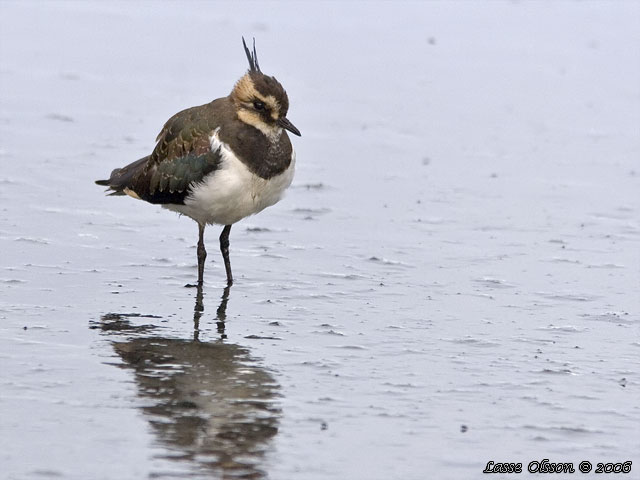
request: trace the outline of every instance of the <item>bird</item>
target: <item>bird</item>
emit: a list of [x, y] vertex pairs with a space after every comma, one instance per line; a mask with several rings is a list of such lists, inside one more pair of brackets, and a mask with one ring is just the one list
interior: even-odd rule
[[264, 74], [260, 69], [254, 39], [252, 52], [248, 48], [243, 36], [242, 41], [250, 69], [235, 83], [230, 94], [206, 104], [185, 109], [172, 116], [164, 125], [157, 137], [151, 154], [120, 168], [113, 169], [108, 180], [96, 180], [96, 184], [107, 187], [107, 195], [127, 195], [165, 208], [191, 218], [197, 223], [199, 236], [197, 245], [198, 287], [202, 288], [205, 262], [207, 255], [204, 242], [205, 226], [215, 224], [224, 226], [219, 238], [220, 249], [224, 262], [228, 287], [234, 283], [229, 256], [229, 236], [232, 225], [243, 219], [277, 203], [291, 183], [294, 175], [296, 154], [287, 132], [301, 137], [300, 131], [288, 120], [289, 99], [285, 89], [275, 77]]

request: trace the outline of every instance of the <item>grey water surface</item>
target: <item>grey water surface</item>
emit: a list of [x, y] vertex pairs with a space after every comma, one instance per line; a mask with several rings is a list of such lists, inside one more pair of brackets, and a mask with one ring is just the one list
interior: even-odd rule
[[[561, 478], [600, 478], [578, 472], [578, 462], [633, 462], [628, 478], [640, 478], [640, 28], [639, 2], [429, 2], [422, 3], [2, 2], [0, 6], [0, 473], [2, 479], [175, 479], [179, 478], [322, 479], [481, 479], [487, 461], [524, 463], [533, 461], [572, 462], [577, 472]], [[261, 68], [282, 82], [290, 96], [289, 118], [303, 133], [293, 141], [298, 157], [296, 178], [283, 202], [231, 228], [231, 260], [237, 282], [228, 290], [217, 244], [220, 227], [207, 227], [208, 256], [204, 289], [184, 288], [196, 278], [197, 225], [189, 219], [127, 197], [108, 198], [92, 181], [149, 153], [162, 123], [179, 110], [226, 95], [247, 67], [240, 36], [256, 39]]]

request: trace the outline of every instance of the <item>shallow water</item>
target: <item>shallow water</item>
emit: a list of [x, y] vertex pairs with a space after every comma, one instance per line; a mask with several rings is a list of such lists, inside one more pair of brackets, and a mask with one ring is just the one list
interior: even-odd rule
[[[640, 414], [638, 405], [640, 245], [640, 62], [637, 3], [364, 4], [304, 6], [194, 3], [187, 9], [168, 3], [4, 3], [0, 3], [0, 357], [0, 463], [5, 478], [257, 478], [444, 479], [479, 478], [488, 460], [524, 463], [545, 458], [558, 462], [635, 462], [630, 478], [637, 478]], [[195, 279], [197, 227], [191, 220], [129, 198], [106, 198], [92, 181], [147, 153], [163, 121], [180, 109], [226, 94], [246, 67], [239, 36], [256, 36], [261, 67], [284, 83], [291, 99], [290, 118], [304, 135], [293, 140], [298, 153], [298, 174], [286, 198], [278, 205], [232, 227], [230, 255], [237, 284], [225, 290], [223, 266], [216, 248], [220, 228], [207, 228], [208, 259], [203, 290], [183, 287]]]

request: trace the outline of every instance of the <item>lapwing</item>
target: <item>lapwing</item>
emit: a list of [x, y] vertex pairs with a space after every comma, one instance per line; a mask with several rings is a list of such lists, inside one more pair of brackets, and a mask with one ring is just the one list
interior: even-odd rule
[[247, 46], [243, 37], [242, 41], [250, 68], [236, 83], [229, 95], [206, 104], [182, 110], [167, 121], [156, 139], [156, 144], [151, 154], [124, 167], [113, 170], [109, 179], [95, 181], [99, 185], [107, 186], [110, 195], [128, 195], [188, 216], [198, 223], [199, 238], [197, 246], [198, 274], [198, 285], [202, 286], [206, 253], [204, 242], [205, 225], [216, 224], [225, 226], [219, 238], [228, 285], [234, 283], [229, 257], [229, 233], [233, 224], [278, 202], [293, 179], [295, 164], [295, 153], [286, 130], [300, 137], [300, 132], [287, 118], [289, 103], [286, 91], [276, 78], [262, 73], [259, 66], [254, 39], [252, 52]]

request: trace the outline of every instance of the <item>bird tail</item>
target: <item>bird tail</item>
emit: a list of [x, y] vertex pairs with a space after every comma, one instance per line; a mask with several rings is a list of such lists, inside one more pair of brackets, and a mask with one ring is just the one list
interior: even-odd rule
[[126, 195], [124, 189], [131, 188], [135, 177], [140, 171], [149, 158], [150, 157], [144, 157], [124, 167], [114, 169], [111, 173], [109, 179], [94, 181], [97, 185], [109, 187], [106, 191], [109, 195]]

